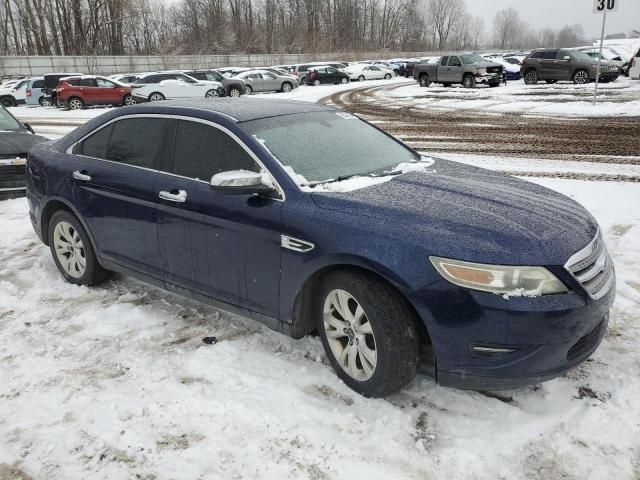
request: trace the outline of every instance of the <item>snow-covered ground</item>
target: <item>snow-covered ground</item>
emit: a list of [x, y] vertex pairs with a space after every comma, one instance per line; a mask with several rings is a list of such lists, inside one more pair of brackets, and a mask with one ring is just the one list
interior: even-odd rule
[[[12, 478], [8, 472], [21, 472], [35, 479], [232, 479], [327, 479], [331, 478], [406, 479], [526, 478], [637, 479], [640, 474], [640, 323], [640, 210], [640, 190], [636, 184], [535, 180], [581, 201], [600, 220], [618, 271], [618, 296], [612, 312], [610, 332], [591, 360], [564, 377], [533, 387], [489, 395], [437, 386], [431, 378], [421, 375], [401, 393], [384, 400], [365, 399], [349, 390], [330, 370], [318, 338], [290, 339], [249, 320], [181, 298], [122, 276], [92, 289], [66, 284], [55, 269], [49, 250], [37, 241], [28, 220], [25, 199], [0, 202], [0, 411], [0, 478]], [[201, 338], [216, 335], [218, 343], [205, 346]]]
[[542, 83], [535, 85], [525, 85], [523, 81], [508, 82], [506, 86], [495, 88], [481, 87], [473, 89], [466, 89], [457, 85], [447, 88], [437, 84], [424, 88], [413, 82], [403, 87], [388, 91], [380, 91], [379, 98], [393, 99], [400, 106], [407, 104], [417, 108], [441, 110], [480, 110], [484, 112], [505, 113], [518, 113], [532, 115], [548, 115], [594, 117], [624, 115], [640, 116], [640, 81], [620, 76], [615, 82], [600, 84], [597, 105], [592, 105], [594, 84], [580, 85], [565, 82], [549, 85]]

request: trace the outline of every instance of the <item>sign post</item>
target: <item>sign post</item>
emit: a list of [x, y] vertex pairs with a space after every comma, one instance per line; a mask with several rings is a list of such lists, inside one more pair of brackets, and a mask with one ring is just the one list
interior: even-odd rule
[[594, 0], [594, 5], [593, 9], [595, 14], [603, 14], [601, 35], [600, 39], [598, 61], [597, 65], [596, 76], [593, 100], [594, 107], [596, 104], [599, 80], [601, 69], [601, 63], [606, 20], [607, 12], [612, 12], [617, 10], [619, 4], [619, 0]]

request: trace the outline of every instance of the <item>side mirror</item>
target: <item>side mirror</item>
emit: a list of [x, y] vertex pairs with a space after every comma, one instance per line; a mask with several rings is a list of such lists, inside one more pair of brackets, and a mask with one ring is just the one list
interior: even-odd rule
[[210, 183], [212, 189], [221, 193], [234, 195], [259, 194], [268, 194], [275, 191], [273, 186], [264, 183], [262, 174], [245, 170], [233, 170], [231, 171], [221, 172], [213, 176]]
[[31, 133], [31, 134], [35, 134], [35, 133], [33, 129], [29, 123], [24, 123], [23, 125], [25, 129]]

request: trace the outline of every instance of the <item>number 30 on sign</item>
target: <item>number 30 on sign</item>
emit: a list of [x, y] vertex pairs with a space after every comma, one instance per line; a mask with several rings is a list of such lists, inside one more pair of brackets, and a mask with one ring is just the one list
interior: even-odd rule
[[610, 12], [617, 11], [620, 0], [594, 0], [594, 13], [604, 13], [605, 11]]

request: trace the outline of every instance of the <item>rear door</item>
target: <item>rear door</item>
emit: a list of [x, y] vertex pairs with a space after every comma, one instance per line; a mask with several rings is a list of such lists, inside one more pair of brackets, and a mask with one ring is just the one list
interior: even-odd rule
[[74, 202], [94, 237], [99, 254], [104, 258], [115, 263], [161, 280], [163, 276], [162, 264], [159, 252], [156, 219], [156, 198], [153, 187], [164, 149], [164, 140], [167, 136], [168, 121], [161, 118], [133, 117], [118, 120], [104, 127], [75, 145], [73, 150], [71, 182]]
[[247, 76], [247, 77], [254, 92], [259, 92], [264, 91], [264, 83], [262, 77], [259, 73], [252, 73]]
[[282, 201], [250, 195], [227, 195], [211, 190], [210, 178], [217, 173], [233, 170], [262, 171], [254, 157], [228, 130], [211, 123], [178, 119], [175, 123], [174, 145], [171, 151], [172, 162], [164, 166], [156, 181], [154, 194], [159, 200], [158, 233], [167, 284], [236, 305], [276, 318], [279, 313], [280, 229]]
[[558, 72], [556, 56], [558, 51], [556, 50], [547, 50], [542, 52], [541, 58], [539, 60], [539, 68], [540, 76], [544, 79], [557, 79]]
[[275, 91], [280, 90], [281, 84], [277, 77], [273, 73], [265, 71], [261, 73], [262, 77], [263, 85], [264, 90]]

